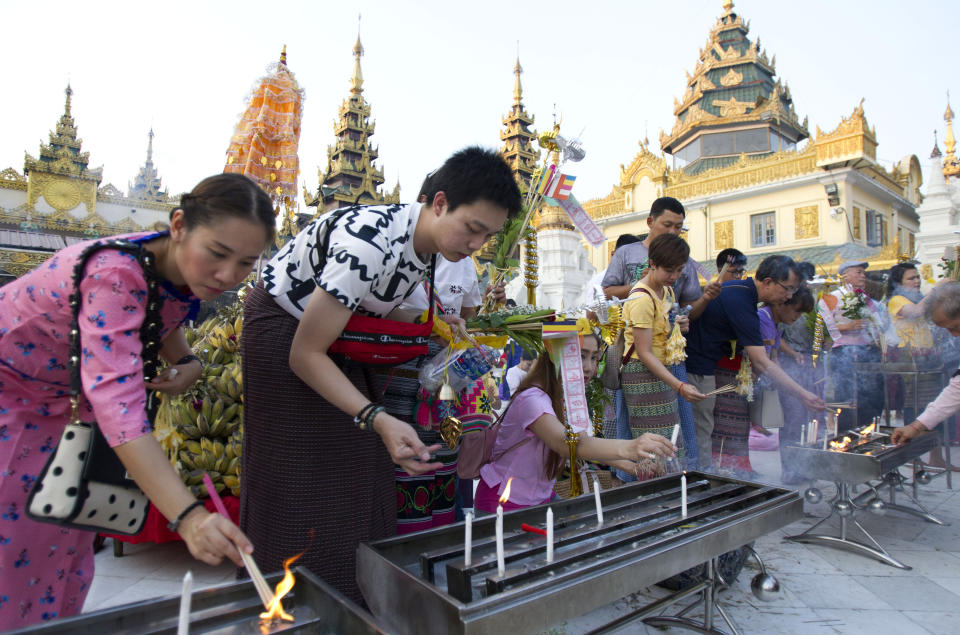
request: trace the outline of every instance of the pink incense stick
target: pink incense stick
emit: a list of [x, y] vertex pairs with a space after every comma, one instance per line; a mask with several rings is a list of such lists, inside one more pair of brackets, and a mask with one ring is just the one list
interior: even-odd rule
[[[269, 610], [269, 605], [273, 596], [268, 585], [258, 567], [252, 557], [248, 554], [241, 550], [240, 552], [243, 562], [266, 609]], [[230, 519], [229, 515], [208, 473], [204, 473], [203, 478], [203, 482], [209, 494], [211, 500], [219, 513], [226, 518]]]

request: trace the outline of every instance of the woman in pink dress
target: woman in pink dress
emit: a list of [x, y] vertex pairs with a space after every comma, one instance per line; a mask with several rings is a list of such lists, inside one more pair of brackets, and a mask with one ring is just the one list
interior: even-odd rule
[[[493, 450], [494, 460], [482, 467], [474, 501], [475, 509], [493, 514], [510, 477], [514, 477], [509, 501], [502, 505], [506, 511], [547, 503], [553, 496], [553, 487], [568, 457], [565, 428], [557, 413], [562, 416], [563, 390], [556, 368], [549, 355], [540, 355], [521, 383], [503, 417]], [[670, 441], [661, 435], [646, 433], [631, 440], [603, 439], [582, 435], [577, 450], [578, 457], [601, 462], [627, 472], [634, 472], [638, 461], [653, 455], [665, 458], [675, 456], [676, 449]], [[582, 336], [581, 350], [585, 384], [595, 376], [599, 355], [599, 338], [593, 334]]]
[[[248, 178], [235, 174], [221, 174], [202, 181], [171, 214], [169, 231], [119, 236], [140, 244], [154, 256], [151, 276], [159, 285], [162, 348], [159, 355], [171, 365], [157, 377], [144, 379], [139, 332], [144, 318], [148, 274], [130, 254], [109, 248], [98, 251], [87, 261], [79, 290], [82, 299], [79, 313], [83, 421], [96, 420], [125, 467], [163, 515], [180, 521], [178, 529], [194, 558], [217, 565], [225, 555], [241, 566], [240, 548], [252, 553], [250, 542], [228, 519], [207, 513], [187, 490], [153, 437], [145, 409], [148, 389], [177, 394], [192, 385], [202, 372], [201, 362], [192, 354], [180, 325], [195, 313], [201, 300], [209, 300], [242, 282], [274, 235], [274, 216], [268, 196]], [[0, 532], [0, 631], [79, 613], [94, 574], [93, 533], [30, 520], [25, 510], [29, 492], [56, 445], [69, 418], [68, 330], [72, 317], [70, 298], [76, 290], [73, 274], [78, 258], [95, 240], [69, 246], [24, 276], [0, 288]]]

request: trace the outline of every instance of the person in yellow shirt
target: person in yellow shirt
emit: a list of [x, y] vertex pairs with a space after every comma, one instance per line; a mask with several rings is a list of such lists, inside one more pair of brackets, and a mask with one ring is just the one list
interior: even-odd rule
[[[680, 425], [677, 394], [693, 402], [705, 398], [694, 386], [675, 378], [666, 365], [666, 342], [673, 328], [669, 316], [675, 301], [672, 286], [681, 274], [689, 256], [689, 247], [683, 239], [673, 234], [664, 234], [654, 238], [649, 247], [649, 266], [643, 278], [633, 286], [624, 307], [626, 360], [622, 373], [622, 387], [629, 412], [629, 438], [637, 438], [646, 433], [655, 433], [670, 438], [675, 425]], [[645, 460], [638, 464], [636, 478], [643, 480], [664, 474], [664, 463], [657, 460]], [[684, 332], [689, 324], [686, 316], [680, 316], [676, 320]], [[682, 437], [678, 437], [678, 446], [682, 448]]]
[[916, 266], [910, 263], [901, 263], [891, 268], [887, 282], [888, 310], [900, 340], [897, 348], [910, 348], [928, 351], [933, 348], [933, 339], [929, 324], [924, 317], [925, 299], [920, 292], [921, 278]]

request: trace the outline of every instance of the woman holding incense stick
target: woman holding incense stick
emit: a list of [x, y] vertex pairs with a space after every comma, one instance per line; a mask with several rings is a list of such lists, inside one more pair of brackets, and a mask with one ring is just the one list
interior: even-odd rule
[[[493, 514], [509, 478], [514, 477], [509, 501], [502, 505], [507, 511], [546, 503], [554, 497], [553, 488], [569, 457], [566, 428], [560, 418], [564, 412], [564, 392], [559, 373], [550, 355], [544, 354], [539, 357], [519, 386], [504, 414], [492, 453], [493, 459], [481, 468], [480, 479], [474, 498], [475, 509]], [[635, 471], [638, 461], [653, 456], [663, 459], [674, 456], [677, 450], [666, 437], [653, 434], [645, 434], [630, 440], [606, 439], [582, 435], [577, 446], [577, 457], [610, 465], [624, 471]], [[599, 357], [600, 338], [591, 331], [581, 332], [581, 359], [585, 385], [595, 376]]]
[[383, 379], [374, 369], [398, 365], [424, 354], [433, 323], [410, 324], [411, 314], [396, 309], [426, 278], [438, 253], [454, 263], [470, 256], [521, 210], [521, 195], [508, 164], [495, 151], [474, 147], [456, 152], [430, 177], [424, 203], [348, 207], [326, 213], [300, 231], [264, 268], [263, 283], [247, 296], [242, 350], [245, 402], [241, 526], [258, 548], [254, 558], [265, 572], [279, 571], [285, 558], [307, 549], [300, 562], [354, 602], [363, 601], [356, 575], [356, 550], [359, 543], [392, 536], [396, 533], [397, 505], [394, 465], [415, 476], [443, 466], [430, 457], [440, 444], [425, 446], [407, 420], [387, 412], [383, 399]]
[[[689, 247], [683, 239], [673, 234], [662, 234], [651, 241], [649, 248], [649, 266], [643, 278], [634, 285], [624, 307], [626, 362], [622, 370], [622, 385], [629, 412], [629, 431], [618, 431], [618, 438], [636, 438], [646, 434], [655, 434], [670, 439], [674, 426], [681, 423], [678, 408], [678, 396], [695, 403], [705, 397], [691, 384], [678, 380], [667, 366], [666, 356], [667, 342], [673, 328], [670, 319], [670, 313], [674, 303], [672, 284], [679, 278], [689, 257]], [[618, 472], [617, 477], [627, 481], [648, 479], [664, 474], [664, 462], [651, 459], [643, 459], [634, 474]], [[675, 319], [682, 331], [686, 331], [689, 325], [686, 315], [680, 315]]]
[[[220, 174], [201, 181], [171, 212], [169, 230], [114, 236], [139, 246], [139, 254], [108, 245], [86, 255], [99, 241], [82, 241], [60, 251], [36, 269], [0, 288], [0, 571], [0, 631], [79, 614], [94, 576], [93, 544], [96, 533], [33, 520], [27, 509], [28, 496], [71, 419], [70, 331], [74, 316], [73, 302], [78, 300], [77, 327], [82, 361], [78, 361], [82, 389], [78, 403], [83, 422], [94, 421], [133, 479], [184, 539], [193, 557], [213, 565], [228, 557], [241, 566], [240, 550], [253, 551], [249, 542], [235, 525], [218, 514], [209, 514], [184, 485], [152, 434], [147, 396], [155, 390], [175, 395], [189, 388], [202, 373], [201, 364], [188, 345], [180, 325], [197, 312], [201, 300], [210, 300], [241, 283], [273, 238], [275, 221], [269, 197], [252, 181], [240, 174]], [[162, 343], [159, 354], [170, 366], [154, 377], [143, 377], [157, 339], [140, 337], [145, 321]], [[158, 309], [150, 299], [150, 288], [157, 289]], [[146, 320], [153, 308], [157, 321]]]

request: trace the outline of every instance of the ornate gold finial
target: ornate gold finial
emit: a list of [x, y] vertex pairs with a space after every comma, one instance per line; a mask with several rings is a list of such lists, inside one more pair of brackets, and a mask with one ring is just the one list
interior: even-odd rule
[[734, 4], [732, 0], [724, 0], [723, 5], [724, 15], [731, 13], [733, 8]]
[[945, 177], [955, 176], [960, 176], [960, 160], [955, 156], [956, 142], [952, 125], [954, 114], [950, 106], [948, 91], [947, 96], [948, 104], [944, 116], [946, 123], [946, 130], [945, 141], [946, 154], [943, 160], [943, 173]]
[[148, 163], [152, 161], [152, 152], [153, 150], [152, 145], [154, 136], [154, 132], [151, 127], [148, 134], [148, 140], [147, 161]]
[[69, 83], [68, 84], [65, 90], [66, 99], [65, 97], [65, 116], [70, 117], [71, 115], [71, 100], [73, 92], [71, 87]]
[[284, 44], [282, 50], [280, 58], [280, 64], [284, 65], [285, 67], [287, 64], [287, 51], [286, 44]]
[[[515, 76], [515, 83], [513, 95], [514, 97], [514, 105], [520, 105], [522, 102], [522, 88], [520, 75], [523, 71], [519, 61], [519, 52], [517, 52], [516, 62], [514, 70]], [[518, 50], [519, 48], [519, 42], [518, 44]]]
[[351, 93], [358, 94], [362, 93], [363, 78], [361, 68], [360, 59], [364, 52], [364, 50], [360, 40], [359, 25], [360, 17], [358, 14], [358, 36], [353, 51], [355, 58], [355, 62], [353, 75], [351, 79]]

